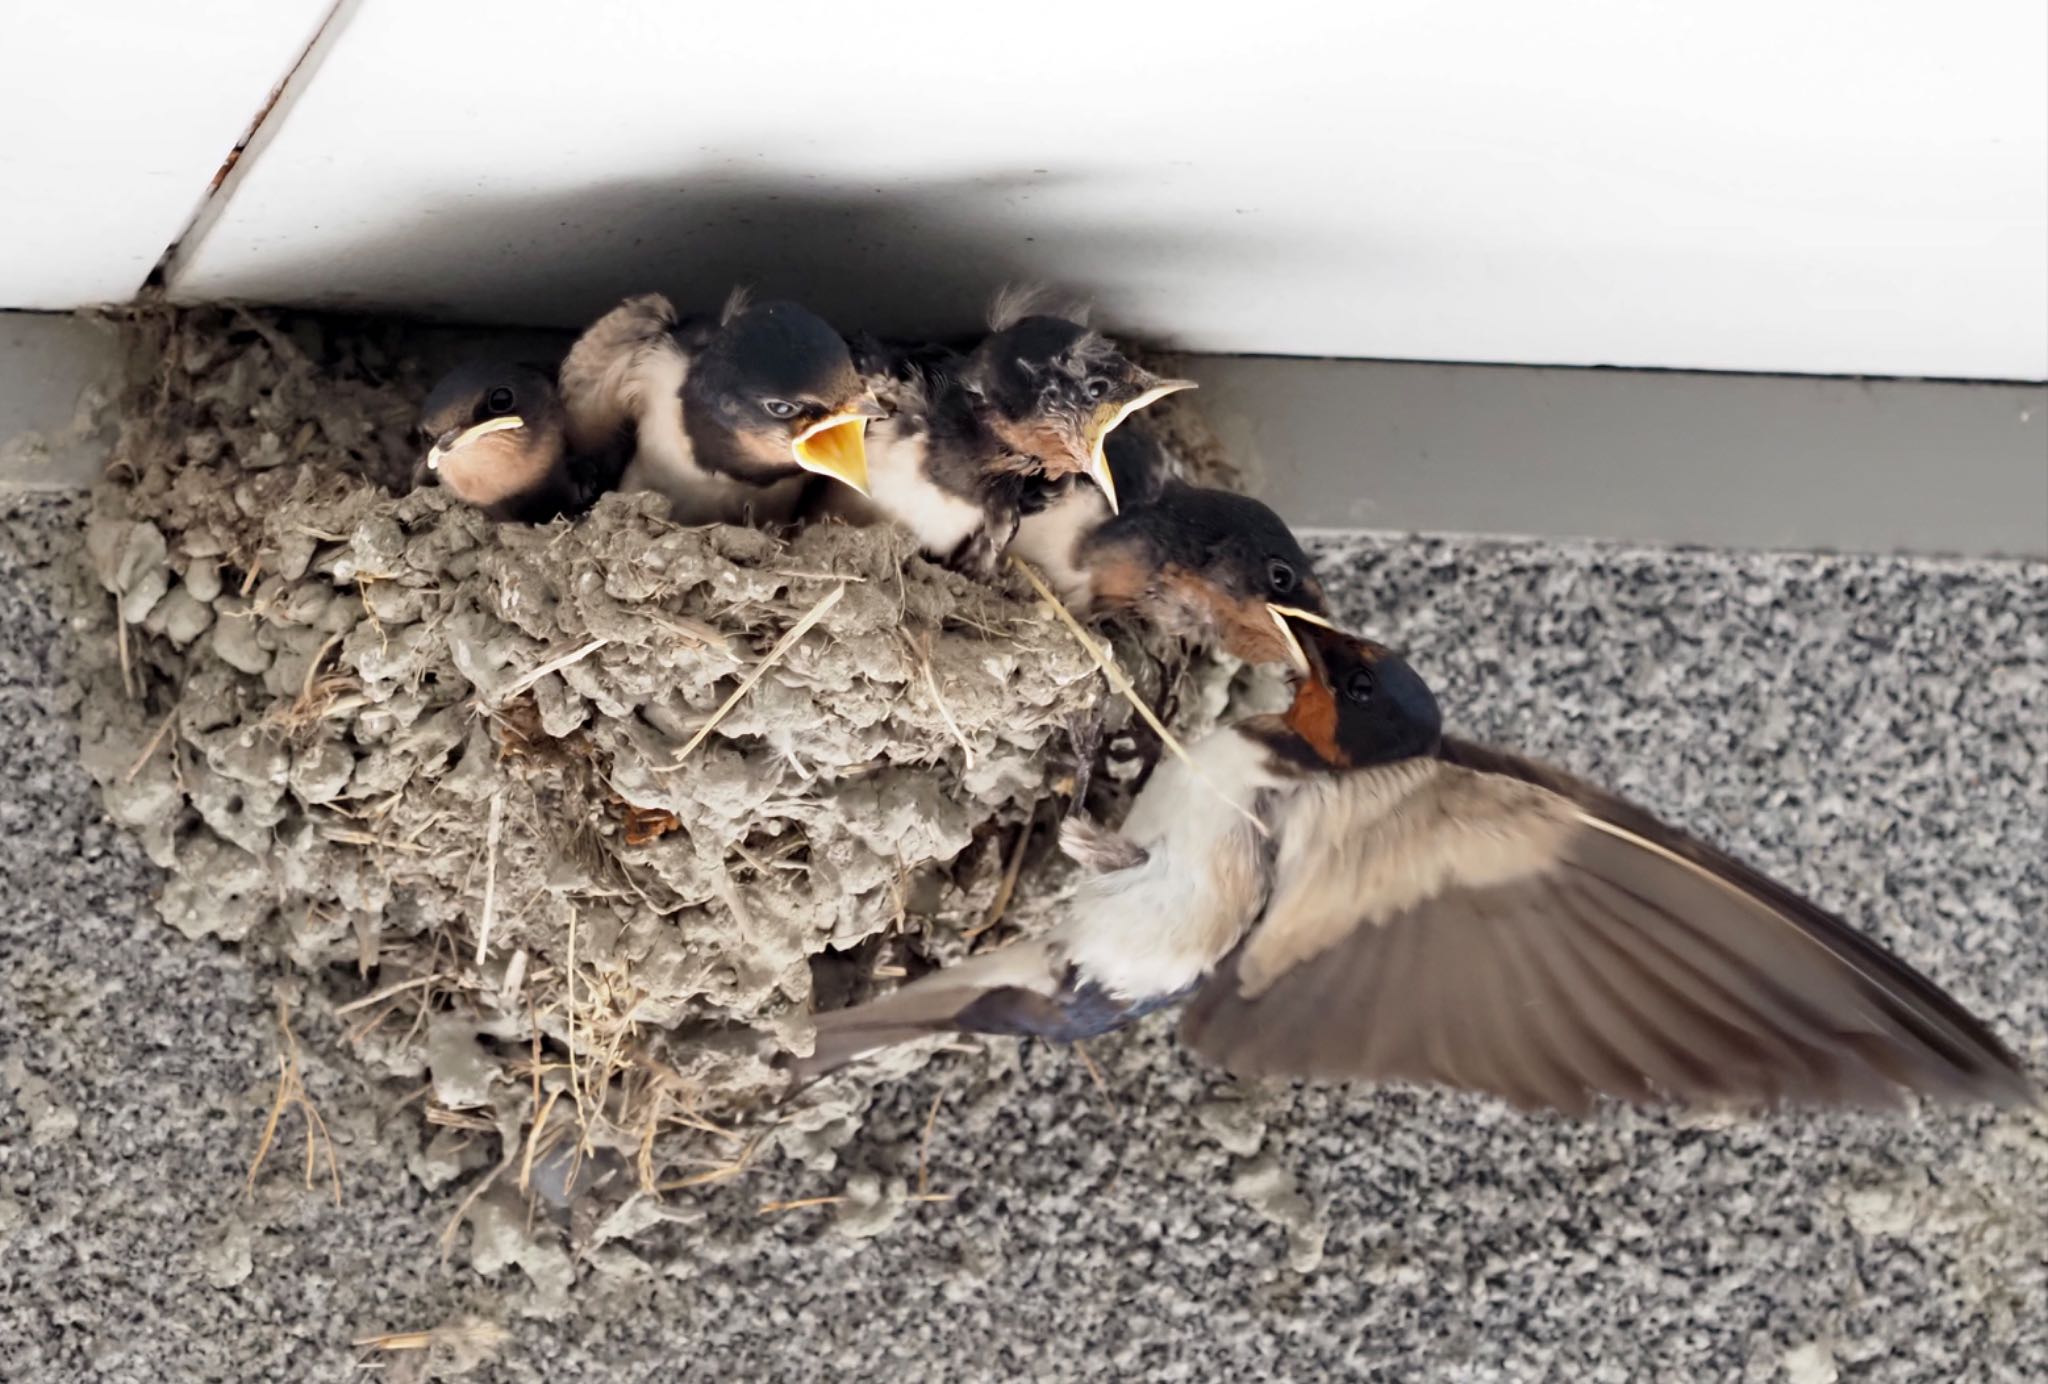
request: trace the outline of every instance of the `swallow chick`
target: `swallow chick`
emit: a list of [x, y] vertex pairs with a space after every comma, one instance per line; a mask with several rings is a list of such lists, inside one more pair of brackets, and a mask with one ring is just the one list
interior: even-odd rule
[[890, 415], [869, 429], [871, 502], [847, 495], [828, 496], [828, 511], [852, 523], [891, 520], [917, 537], [925, 554], [983, 579], [993, 575], [1019, 524], [1026, 498], [1040, 485], [1069, 476], [1087, 475], [1114, 508], [1117, 494], [1104, 446], [1120, 424], [1147, 405], [1193, 382], [1161, 379], [1133, 364], [1105, 339], [1074, 320], [1027, 312], [1036, 299], [1005, 293], [991, 309], [989, 333], [965, 353], [939, 345], [904, 346], [863, 335], [852, 344], [857, 366]]
[[1161, 378], [1130, 360], [1100, 333], [1085, 325], [1086, 310], [1075, 308], [1060, 316], [1038, 310], [1045, 299], [1037, 290], [1006, 290], [993, 301], [988, 319], [990, 331], [968, 355], [961, 369], [961, 380], [987, 426], [1012, 454], [1036, 461], [1035, 470], [1053, 481], [1073, 474], [1092, 478], [1114, 510], [1120, 503], [1105, 444], [1128, 418], [1168, 395], [1197, 387], [1193, 380]]
[[1037, 462], [1012, 453], [985, 424], [959, 377], [960, 358], [940, 347], [899, 347], [864, 335], [851, 342], [856, 367], [888, 415], [870, 425], [867, 436], [869, 488], [864, 496], [839, 486], [820, 496], [819, 512], [858, 526], [889, 522], [913, 536], [926, 557], [985, 581], [993, 576], [1014, 533]]
[[553, 380], [539, 369], [477, 359], [458, 366], [439, 381], [422, 406], [419, 431], [430, 446], [413, 473], [415, 486], [436, 478], [459, 498], [500, 521], [540, 523], [581, 512], [617, 479], [621, 463], [617, 450], [591, 455], [573, 453], [567, 443], [567, 417]]
[[1083, 859], [1113, 867], [1085, 883], [1070, 915], [1046, 936], [936, 972], [869, 1004], [820, 1017], [816, 1053], [796, 1066], [800, 1075], [824, 1071], [882, 1045], [940, 1030], [1083, 1038], [1191, 996], [1180, 1034], [1198, 1055], [1239, 1075], [1413, 1082], [1495, 1094], [1523, 1108], [1585, 1115], [1597, 1098], [1690, 1105], [1895, 1104], [1905, 1091], [1940, 1100], [2028, 1104], [2038, 1096], [2016, 1058], [1986, 1027], [1926, 977], [1815, 904], [1616, 797], [1539, 763], [1442, 736], [1436, 698], [1406, 663], [1383, 648], [1288, 612], [1302, 675], [1291, 708], [1210, 735], [1195, 754], [1212, 781], [1260, 819], [1266, 838], [1175, 766], [1162, 766], [1121, 833], [1083, 832]]
[[633, 454], [620, 488], [661, 492], [680, 523], [783, 522], [794, 516], [810, 476], [821, 476], [864, 493], [868, 485], [865, 428], [885, 412], [857, 375], [846, 343], [829, 325], [799, 305], [782, 301], [753, 304], [737, 292], [718, 318], [680, 318], [667, 299], [655, 293], [628, 299], [587, 329], [565, 358], [560, 375], [572, 446], [590, 451], [629, 437]]
[[1278, 662], [1291, 655], [1288, 633], [1271, 613], [1276, 606], [1297, 607], [1317, 616], [1326, 613], [1325, 597], [1310, 560], [1284, 521], [1264, 503], [1242, 494], [1188, 484], [1177, 477], [1170, 459], [1152, 433], [1134, 424], [1115, 431], [1105, 449], [1115, 485], [1126, 500], [1121, 510], [1112, 510], [1103, 491], [1076, 478], [1050, 483], [1029, 498], [1009, 551], [1036, 566], [1070, 610], [1079, 616], [1130, 615], [1197, 645], [1216, 645], [1248, 663]]

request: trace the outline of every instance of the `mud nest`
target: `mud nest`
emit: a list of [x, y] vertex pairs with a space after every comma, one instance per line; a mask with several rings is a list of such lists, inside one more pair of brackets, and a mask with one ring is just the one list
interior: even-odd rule
[[[418, 1108], [442, 1140], [483, 1141], [564, 1198], [593, 1161], [610, 1160], [640, 1192], [686, 1186], [771, 1150], [811, 1159], [852, 1134], [865, 1096], [860, 1076], [782, 1104], [778, 1053], [807, 1051], [815, 995], [841, 1001], [1044, 923], [1069, 880], [1052, 840], [1080, 780], [1093, 784], [1086, 808], [1113, 822], [1153, 751], [1093, 661], [1025, 586], [981, 585], [926, 562], [894, 532], [815, 524], [785, 538], [738, 527], [677, 528], [651, 496], [612, 495], [574, 523], [501, 527], [432, 489], [400, 494], [422, 380], [397, 329], [210, 310], [144, 313], [129, 324], [147, 369], [122, 408], [119, 444], [92, 498], [83, 657], [82, 744], [109, 810], [170, 874], [159, 908], [180, 932], [269, 950], [298, 970], [372, 1068], [431, 1088]], [[1114, 656], [1175, 729], [1190, 736], [1270, 693], [1257, 674], [1132, 631], [1111, 631]], [[1193, 466], [1214, 480], [1214, 447]]]

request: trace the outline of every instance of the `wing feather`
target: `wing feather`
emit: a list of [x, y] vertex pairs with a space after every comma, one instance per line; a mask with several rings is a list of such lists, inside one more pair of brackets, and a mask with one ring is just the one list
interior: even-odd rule
[[2022, 1066], [1988, 1029], [1924, 976], [1820, 907], [1626, 803], [1543, 766], [1454, 741], [1441, 759], [1360, 771], [1301, 795], [1281, 824], [1269, 907], [1191, 1005], [1183, 1036], [1201, 1054], [1242, 1073], [1406, 1080], [1495, 1093], [1522, 1105], [1581, 1113], [1597, 1095], [1635, 1102], [1893, 1104], [1907, 1090], [1933, 1097], [2019, 1103], [2035, 1098]]
[[645, 294], [626, 299], [587, 329], [564, 358], [559, 377], [561, 395], [569, 417], [571, 446], [580, 451], [594, 452], [609, 445], [636, 422], [655, 396], [680, 387], [688, 359], [676, 335], [679, 319], [673, 305], [661, 294]]

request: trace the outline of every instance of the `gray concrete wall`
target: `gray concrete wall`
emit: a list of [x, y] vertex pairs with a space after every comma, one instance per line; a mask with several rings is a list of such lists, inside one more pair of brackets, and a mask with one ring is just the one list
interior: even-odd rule
[[107, 397], [122, 377], [123, 351], [111, 324], [65, 315], [0, 312], [0, 485], [31, 488], [74, 488], [88, 483], [104, 459], [111, 434], [95, 408], [95, 399]]

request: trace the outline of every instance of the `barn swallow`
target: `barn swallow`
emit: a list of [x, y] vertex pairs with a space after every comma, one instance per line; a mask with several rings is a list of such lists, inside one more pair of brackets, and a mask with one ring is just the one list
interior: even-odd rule
[[856, 525], [891, 521], [916, 538], [925, 556], [982, 579], [992, 577], [1017, 526], [1023, 498], [1040, 466], [1036, 459], [1015, 454], [989, 429], [959, 375], [963, 358], [941, 346], [899, 346], [862, 334], [850, 343], [857, 369], [888, 415], [869, 426], [867, 438], [869, 488], [864, 496], [836, 487], [820, 497], [820, 511]]
[[1173, 474], [1174, 466], [1152, 433], [1135, 424], [1116, 430], [1106, 443], [1114, 483], [1127, 502], [1114, 512], [1100, 489], [1075, 477], [1048, 484], [1028, 499], [1010, 552], [1034, 564], [1076, 615], [1129, 614], [1196, 644], [1216, 644], [1247, 662], [1276, 662], [1289, 655], [1284, 630], [1269, 616], [1272, 603], [1323, 614], [1327, 607], [1311, 562], [1286, 524], [1268, 506], [1246, 495], [1188, 484]]
[[899, 345], [863, 335], [851, 343], [858, 368], [890, 415], [869, 429], [871, 503], [839, 493], [825, 497], [827, 511], [854, 523], [890, 519], [916, 536], [926, 554], [979, 577], [992, 575], [1019, 522], [1024, 499], [1041, 484], [1085, 473], [1115, 508], [1117, 487], [1103, 446], [1124, 420], [1155, 400], [1193, 383], [1161, 379], [1135, 366], [1102, 337], [1073, 320], [1024, 313], [1035, 300], [1005, 293], [990, 310], [991, 331], [965, 352], [941, 344]]
[[820, 1017], [815, 1053], [795, 1066], [803, 1078], [888, 1044], [945, 1031], [1082, 1039], [1191, 996], [1180, 1035], [1198, 1055], [1239, 1075], [1415, 1082], [1493, 1094], [1527, 1109], [1586, 1115], [1596, 1098], [1685, 1105], [1894, 1104], [1905, 1090], [1936, 1099], [2026, 1104], [2039, 1098], [2018, 1061], [1981, 1022], [1925, 977], [1815, 904], [1626, 802], [1544, 765], [1442, 735], [1437, 701], [1419, 675], [1390, 651], [1293, 612], [1281, 612], [1302, 674], [1290, 709], [1209, 735], [1193, 753], [1211, 784], [1260, 820], [1270, 840], [1170, 761], [1141, 794], [1122, 833], [1070, 826], [1063, 842], [1094, 874], [1050, 934], [922, 977], [880, 1000]]
[[415, 486], [436, 478], [460, 499], [501, 521], [537, 523], [580, 512], [616, 480], [623, 460], [617, 449], [592, 456], [572, 453], [567, 444], [567, 417], [554, 383], [544, 372], [528, 366], [474, 359], [457, 366], [439, 381], [422, 406], [419, 430], [429, 449], [413, 471]]
[[793, 516], [808, 475], [824, 476], [865, 493], [868, 483], [864, 428], [885, 412], [856, 374], [846, 343], [828, 324], [795, 303], [751, 303], [737, 292], [718, 318], [680, 319], [667, 299], [655, 293], [628, 299], [589, 328], [569, 352], [560, 373], [572, 446], [592, 451], [629, 432], [635, 448], [621, 488], [662, 492], [679, 523], [780, 521]]
[[1037, 311], [1043, 298], [1033, 290], [1005, 291], [995, 298], [988, 317], [990, 331], [968, 355], [959, 375], [990, 429], [1016, 455], [1036, 458], [1045, 476], [1087, 475], [1098, 485], [1114, 510], [1120, 503], [1105, 444], [1125, 420], [1169, 394], [1198, 387], [1193, 380], [1161, 378], [1132, 362], [1100, 333], [1086, 326], [1080, 309], [1063, 316]]

